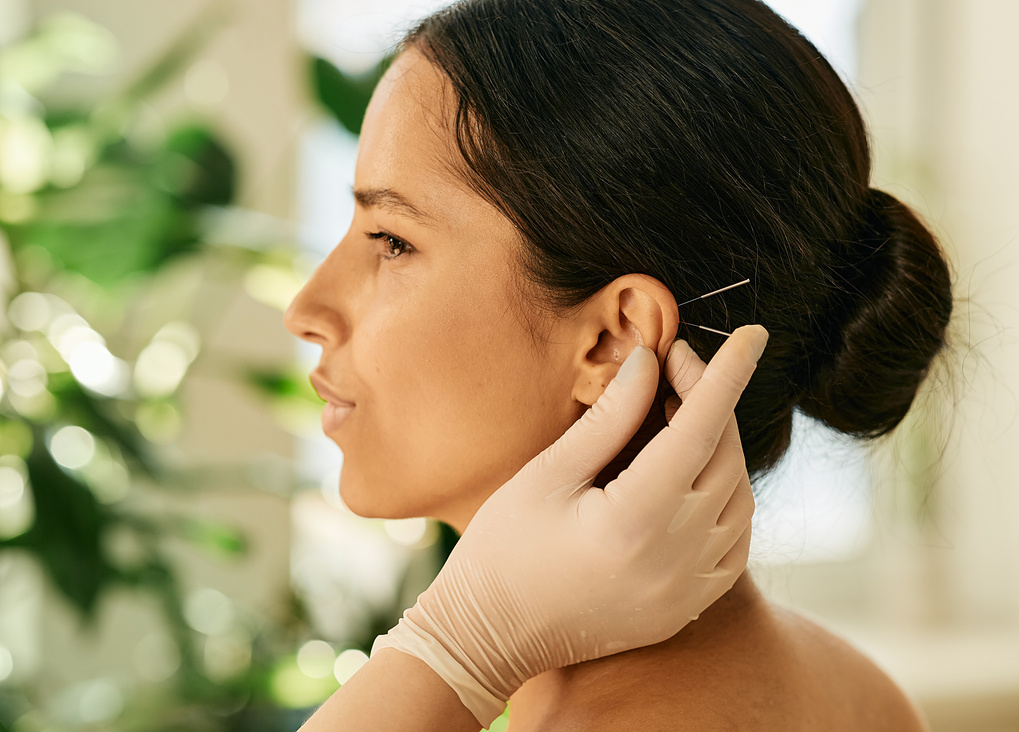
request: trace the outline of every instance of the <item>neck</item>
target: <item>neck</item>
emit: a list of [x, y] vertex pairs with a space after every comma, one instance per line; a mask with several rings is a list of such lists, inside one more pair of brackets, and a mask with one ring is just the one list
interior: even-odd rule
[[719, 652], [723, 646], [740, 638], [742, 631], [751, 631], [760, 622], [766, 602], [748, 574], [744, 572], [730, 591], [675, 635], [661, 643], [550, 671], [528, 680], [510, 699], [514, 729], [539, 729], [537, 722], [574, 705], [586, 706], [596, 699], [601, 703], [613, 703], [609, 696], [623, 703], [638, 696], [662, 677], [677, 670], [694, 668]]

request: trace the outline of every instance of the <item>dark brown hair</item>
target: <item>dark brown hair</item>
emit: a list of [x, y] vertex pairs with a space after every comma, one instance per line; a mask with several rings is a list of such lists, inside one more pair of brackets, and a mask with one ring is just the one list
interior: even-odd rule
[[[663, 282], [680, 302], [749, 276], [752, 284], [681, 308], [681, 320], [724, 328], [758, 321], [770, 331], [770, 343], [736, 411], [750, 474], [772, 468], [789, 445], [793, 412], [796, 408], [838, 430], [859, 437], [883, 436], [904, 418], [944, 338], [952, 307], [950, 268], [933, 236], [907, 205], [869, 185], [870, 155], [865, 126], [852, 95], [814, 45], [758, 0], [463, 0], [423, 20], [403, 43], [420, 51], [449, 78], [457, 98], [456, 134], [466, 180], [515, 223], [524, 237], [522, 267], [537, 299], [555, 312], [569, 311], [619, 276], [642, 272]], [[707, 361], [719, 344], [720, 337], [682, 324], [679, 333]]]

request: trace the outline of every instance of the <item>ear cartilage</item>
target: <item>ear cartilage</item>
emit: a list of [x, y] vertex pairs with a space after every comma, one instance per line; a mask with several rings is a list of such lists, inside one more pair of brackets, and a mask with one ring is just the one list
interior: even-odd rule
[[742, 281], [696, 297], [684, 302], [676, 307], [681, 307], [697, 300], [704, 299], [709, 297], [745, 284], [749, 283], [751, 279], [747, 278]]

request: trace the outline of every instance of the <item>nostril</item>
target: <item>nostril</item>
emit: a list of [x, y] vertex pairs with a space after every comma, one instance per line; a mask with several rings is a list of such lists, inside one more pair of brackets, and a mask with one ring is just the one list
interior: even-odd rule
[[284, 325], [289, 332], [301, 339], [319, 345], [324, 345], [339, 335], [339, 317], [337, 313], [313, 303], [309, 306], [298, 296], [288, 307], [284, 314]]
[[344, 339], [348, 331], [346, 319], [343, 313], [345, 302], [333, 271], [320, 265], [293, 298], [284, 312], [284, 325], [289, 332], [301, 339], [320, 345], [324, 345]]
[[293, 335], [306, 340], [313, 340], [320, 329], [316, 327], [310, 313], [306, 297], [308, 288], [304, 287], [292, 300], [284, 312], [284, 325]]
[[283, 314], [284, 325], [293, 333], [293, 325], [296, 315], [296, 311], [302, 290], [290, 301]]

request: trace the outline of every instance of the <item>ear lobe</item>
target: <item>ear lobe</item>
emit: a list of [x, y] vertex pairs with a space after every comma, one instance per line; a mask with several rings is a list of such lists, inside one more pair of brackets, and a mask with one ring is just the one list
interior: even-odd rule
[[678, 328], [678, 310], [675, 299], [666, 287], [648, 275], [626, 275], [615, 280], [585, 303], [579, 323], [581, 330], [575, 361], [578, 371], [573, 391], [573, 399], [590, 406], [595, 402], [615, 375], [624, 360], [637, 345], [644, 345], [655, 351], [661, 367], [676, 336]]

